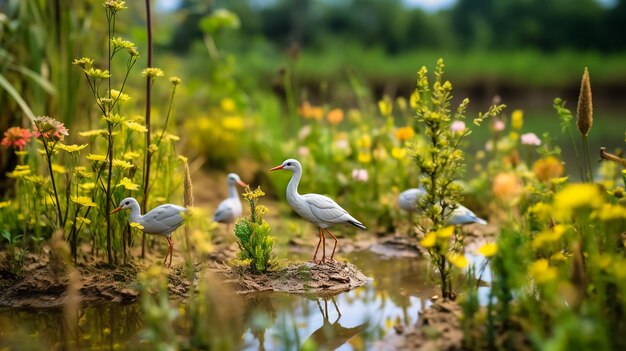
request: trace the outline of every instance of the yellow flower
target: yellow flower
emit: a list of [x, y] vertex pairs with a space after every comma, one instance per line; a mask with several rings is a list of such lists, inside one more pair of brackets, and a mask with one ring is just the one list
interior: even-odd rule
[[497, 252], [498, 251], [498, 247], [496, 243], [487, 243], [483, 245], [478, 249], [478, 253], [482, 255], [487, 258], [493, 257]]
[[141, 155], [137, 152], [129, 151], [123, 155], [123, 158], [126, 160], [130, 160], [138, 158]]
[[122, 186], [128, 190], [138, 190], [138, 185], [132, 182], [133, 181], [126, 177], [124, 177], [120, 182], [120, 183], [115, 186], [118, 187]]
[[66, 169], [62, 165], [56, 164], [52, 164], [51, 167], [53, 172], [55, 173], [64, 174], [66, 173]]
[[109, 132], [107, 130], [103, 129], [94, 129], [96, 130], [91, 130], [77, 133], [81, 136], [86, 137], [105, 135]]
[[437, 237], [440, 238], [450, 238], [454, 232], [454, 226], [446, 226], [448, 227], [439, 228], [441, 229], [437, 230]]
[[523, 124], [523, 111], [518, 109], [517, 109], [512, 112], [511, 119], [511, 124], [512, 128], [516, 130], [520, 130], [522, 128]]
[[83, 183], [79, 185], [80, 188], [85, 191], [90, 191], [94, 189], [96, 185], [96, 184], [92, 182], [87, 182], [89, 183]]
[[558, 252], [553, 254], [550, 256], [550, 261], [563, 262], [567, 260], [568, 259], [562, 252]]
[[118, 114], [111, 114], [108, 116], [103, 116], [102, 118], [106, 121], [113, 124], [118, 124], [125, 121], [126, 119], [127, 118]]
[[358, 158], [358, 162], [361, 163], [366, 164], [371, 162], [371, 154], [368, 152], [359, 152], [357, 158]]
[[539, 181], [543, 182], [547, 182], [554, 178], [560, 177], [564, 173], [564, 168], [562, 162], [553, 156], [549, 156], [538, 160], [533, 164], [533, 171]]
[[193, 230], [190, 236], [191, 242], [193, 243], [192, 247], [199, 253], [209, 253], [213, 250], [213, 246], [210, 239], [206, 234], [206, 233], [200, 230]]
[[157, 145], [152, 143], [153, 144], [150, 144], [148, 148], [148, 152], [152, 154], [158, 151], [158, 147]]
[[159, 68], [149, 67], [150, 68], [146, 68], [140, 73], [144, 76], [154, 78], [160, 77], [164, 76], [164, 72]]
[[79, 145], [74, 144], [72, 145], [65, 145], [67, 144], [58, 143], [57, 146], [60, 149], [69, 153], [77, 152], [87, 147], [87, 144]]
[[72, 202], [73, 202], [79, 205], [89, 207], [96, 207], [97, 205], [90, 197], [82, 196], [71, 196], [70, 198]]
[[344, 117], [344, 111], [338, 108], [336, 108], [331, 110], [327, 113], [327, 119], [330, 124], [335, 125], [336, 125], [343, 121]]
[[529, 268], [529, 273], [535, 280], [539, 284], [546, 283], [556, 279], [557, 277], [557, 270], [553, 267], [549, 266], [548, 260], [544, 259], [539, 259], [531, 264]]
[[604, 204], [604, 205], [592, 213], [591, 218], [597, 218], [603, 221], [609, 221], [613, 220], [626, 219], [626, 207], [620, 206], [621, 205]]
[[110, 92], [111, 96], [114, 100], [116, 99], [121, 103], [126, 102], [131, 100], [131, 98], [128, 94], [122, 93], [121, 92], [117, 90], [111, 89]]
[[114, 167], [118, 167], [126, 169], [134, 167], [133, 166], [133, 164], [123, 160], [115, 159], [113, 161], [113, 165]]
[[148, 130], [145, 126], [139, 123], [132, 121], [127, 121], [123, 124], [130, 130], [142, 133], [146, 133]]
[[391, 153], [392, 157], [399, 160], [403, 159], [406, 157], [407, 151], [405, 148], [397, 147], [393, 147]]
[[464, 255], [460, 254], [450, 253], [446, 256], [450, 262], [451, 263], [458, 268], [462, 269], [468, 266], [468, 262], [467, 258]]
[[420, 245], [423, 247], [428, 249], [429, 248], [433, 247], [436, 243], [437, 235], [435, 232], [431, 231], [420, 241]]
[[82, 217], [76, 217], [76, 222], [78, 223], [85, 224], [89, 225], [91, 222], [88, 218]]
[[553, 207], [549, 205], [541, 202], [534, 205], [529, 209], [529, 213], [534, 214], [541, 221], [548, 221], [552, 216]]
[[6, 173], [6, 176], [10, 178], [21, 178], [29, 175], [31, 171], [29, 170], [31, 169], [26, 169], [20, 170], [16, 169], [15, 171], [9, 172]]
[[180, 78], [176, 76], [173, 76], [169, 78], [170, 83], [174, 85], [175, 86], [180, 85], [182, 81], [181, 78]]
[[558, 193], [556, 194], [554, 202], [556, 210], [566, 212], [566, 214], [577, 209], [585, 207], [598, 208], [603, 204], [603, 197], [597, 186], [593, 184], [570, 184]]
[[383, 99], [378, 102], [378, 105], [381, 115], [385, 117], [391, 116], [391, 115], [393, 111], [393, 104], [390, 98], [386, 96]]
[[418, 90], [416, 90], [411, 94], [410, 99], [410, 104], [413, 109], [416, 109], [421, 98]]
[[177, 158], [181, 163], [188, 163], [188, 158], [182, 155], [178, 155]]
[[397, 129], [395, 134], [396, 138], [400, 141], [408, 141], [412, 139], [415, 134], [415, 133], [414, 129], [410, 126], [406, 126], [406, 127], [399, 128]]
[[135, 228], [139, 230], [143, 230], [145, 228], [142, 225], [136, 222], [131, 222], [130, 225], [132, 228]]
[[11, 201], [10, 200], [8, 201], [0, 202], [0, 209], [7, 207], [11, 205]]
[[230, 98], [223, 98], [222, 100], [221, 98], [220, 105], [221, 109], [226, 112], [234, 112], [236, 109], [236, 105], [234, 100]]
[[96, 162], [102, 162], [106, 160], [106, 158], [104, 155], [96, 154], [88, 154], [90, 155], [86, 156], [87, 159]]
[[244, 126], [244, 122], [242, 117], [238, 116], [233, 116], [235, 117], [227, 117], [222, 120], [222, 124], [225, 129], [228, 129], [237, 131], [242, 130]]
[[358, 147], [368, 149], [370, 148], [372, 144], [372, 140], [370, 136], [368, 134], [364, 134], [358, 139], [356, 143]]
[[563, 235], [566, 232], [567, 228], [565, 225], [560, 224], [555, 226], [550, 230], [543, 231], [533, 238], [532, 244], [533, 248], [540, 248], [547, 244], [555, 242], [559, 240]]

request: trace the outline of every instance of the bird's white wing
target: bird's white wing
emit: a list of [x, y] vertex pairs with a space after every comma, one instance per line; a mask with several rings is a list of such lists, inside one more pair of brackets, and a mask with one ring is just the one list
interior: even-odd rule
[[326, 196], [315, 194], [308, 194], [303, 196], [309, 206], [312, 214], [319, 220], [324, 222], [328, 222], [332, 223], [340, 221], [341, 218], [347, 215], [351, 218], [347, 212], [334, 201]]
[[143, 216], [143, 222], [144, 232], [154, 234], [169, 234], [183, 223], [183, 219], [181, 215], [182, 212], [186, 212], [186, 208], [170, 204], [162, 205], [155, 208]]
[[235, 217], [234, 212], [230, 199], [226, 199], [219, 204], [213, 216], [213, 221], [223, 223], [227, 222], [231, 222]]

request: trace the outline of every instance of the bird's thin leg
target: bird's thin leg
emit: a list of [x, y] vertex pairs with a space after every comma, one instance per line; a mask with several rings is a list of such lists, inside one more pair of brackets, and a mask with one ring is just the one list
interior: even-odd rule
[[322, 244], [323, 254], [321, 261], [322, 263], [325, 262], [326, 258], [325, 257], [325, 236], [323, 231], [324, 230], [320, 228], [322, 240]]
[[167, 262], [168, 256], [171, 257], [172, 252], [173, 248], [173, 243], [169, 237], [165, 237], [168, 242], [168, 250], [163, 263], [166, 267], [169, 267], [171, 264], [171, 259], [170, 259], [170, 263], [168, 266]]
[[316, 260], [316, 258], [322, 239], [322, 234], [323, 236], [322, 229], [320, 228], [318, 228], [319, 236], [319, 238], [317, 246], [312, 259], [311, 262], [318, 263], [320, 262]]
[[171, 238], [167, 238], [169, 239], [170, 249], [170, 257], [168, 267], [170, 267], [172, 262], [173, 255], [173, 251], [174, 245], [173, 240]]
[[331, 236], [334, 240], [334, 245], [332, 253], [330, 258], [329, 261], [334, 261], [334, 255], [338, 242], [337, 238], [334, 235], [327, 227], [326, 230]]

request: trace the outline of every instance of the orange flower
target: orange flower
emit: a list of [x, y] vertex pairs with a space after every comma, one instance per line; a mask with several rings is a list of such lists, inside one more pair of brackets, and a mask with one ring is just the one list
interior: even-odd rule
[[327, 113], [327, 119], [329, 123], [335, 125], [339, 124], [343, 120], [344, 116], [344, 111], [338, 108], [336, 108], [331, 110]]
[[509, 172], [497, 174], [494, 179], [492, 185], [492, 191], [495, 197], [500, 200], [506, 202], [511, 202], [517, 199], [517, 197], [521, 194], [522, 190], [522, 185], [520, 179], [513, 172]]
[[408, 126], [400, 128], [399, 127], [396, 131], [396, 138], [400, 141], [407, 141], [412, 139], [415, 134], [415, 132], [412, 127]]
[[323, 111], [321, 107], [312, 106], [308, 101], [304, 101], [300, 107], [299, 106], [298, 112], [301, 116], [307, 119], [311, 119], [320, 120], [323, 118]]
[[540, 159], [535, 162], [533, 166], [533, 171], [538, 179], [542, 182], [548, 182], [550, 179], [555, 178], [562, 176], [564, 169], [562, 164], [556, 157], [552, 156], [548, 156], [548, 157]]

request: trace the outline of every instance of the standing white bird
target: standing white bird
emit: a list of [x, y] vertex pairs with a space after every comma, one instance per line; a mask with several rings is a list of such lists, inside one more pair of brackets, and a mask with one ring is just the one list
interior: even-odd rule
[[[186, 212], [187, 208], [171, 204], [167, 204], [161, 205], [153, 209], [144, 215], [141, 215], [141, 211], [140, 206], [136, 199], [129, 197], [122, 200], [117, 208], [110, 213], [112, 214], [125, 209], [130, 209], [130, 216], [129, 221], [132, 223], [139, 223], [143, 228], [143, 232], [149, 234], [154, 234], [164, 236], [168, 242], [168, 251], [165, 257], [164, 263], [167, 267], [171, 266], [173, 247], [173, 242], [171, 238], [172, 232], [182, 225], [184, 220], [181, 214]], [[168, 255], [170, 259], [168, 264], [166, 264]]]
[[[281, 165], [271, 168], [270, 171], [283, 170], [288, 170], [293, 172], [292, 177], [288, 184], [286, 191], [287, 200], [290, 205], [298, 215], [312, 223], [318, 227], [319, 239], [315, 252], [311, 261], [317, 263], [326, 262], [325, 249], [325, 240], [324, 229], [334, 240], [334, 247], [329, 261], [333, 261], [334, 255], [338, 241], [337, 239], [328, 228], [333, 225], [347, 223], [364, 230], [367, 229], [361, 222], [357, 220], [330, 198], [319, 194], [310, 194], [300, 195], [298, 192], [298, 185], [301, 179], [302, 173], [302, 166], [296, 159], [287, 159]], [[321, 242], [323, 249], [323, 255], [321, 260], [316, 259], [320, 244]]]
[[[475, 223], [486, 225], [487, 223], [485, 220], [480, 218], [467, 208], [461, 205], [458, 205], [452, 212], [446, 224], [453, 225], [461, 225]], [[410, 213], [419, 212], [416, 204], [417, 200], [426, 194], [425, 189], [421, 188], [415, 188], [409, 189], [401, 193], [398, 197], [398, 203], [400, 208]]]
[[216, 209], [212, 221], [227, 224], [228, 228], [228, 232], [230, 232], [230, 226], [242, 213], [242, 205], [235, 185], [237, 184], [244, 187], [248, 184], [243, 183], [238, 175], [234, 173], [230, 173], [227, 177], [228, 193], [229, 197], [221, 202]]

